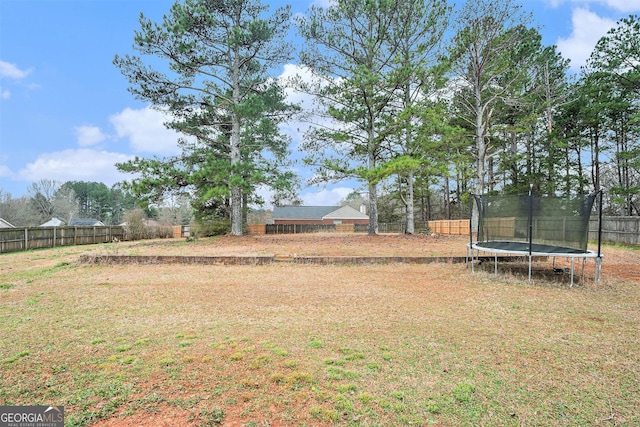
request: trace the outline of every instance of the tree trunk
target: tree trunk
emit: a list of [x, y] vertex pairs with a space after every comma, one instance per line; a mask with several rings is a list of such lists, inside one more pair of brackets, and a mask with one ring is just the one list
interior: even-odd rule
[[479, 87], [476, 87], [476, 93], [474, 103], [474, 108], [476, 117], [475, 132], [475, 141], [477, 152], [477, 173], [476, 194], [483, 194], [485, 190], [486, 166], [487, 147], [484, 132], [484, 109], [481, 103], [481, 96]]
[[445, 217], [447, 220], [451, 220], [451, 210], [450, 187], [450, 179], [448, 174], [446, 174], [444, 178], [445, 179], [444, 184], [444, 195], [445, 213]]
[[[379, 231], [378, 222], [377, 188], [377, 183], [369, 181], [368, 185], [370, 210], [369, 215], [369, 220], [368, 235], [377, 235]], [[375, 146], [373, 142], [375, 134], [374, 125], [373, 126], [374, 121], [370, 120], [369, 124], [368, 135], [368, 170], [375, 168], [376, 164], [374, 149]]]
[[368, 235], [377, 235], [379, 230], [378, 227], [378, 217], [377, 194], [377, 184], [373, 183], [369, 183], [368, 187], [369, 195], [369, 218]]
[[233, 170], [240, 160], [240, 137], [239, 124], [237, 119], [234, 119], [233, 127], [233, 131], [231, 139], [231, 167], [232, 169], [230, 179], [232, 183], [231, 186], [231, 234], [238, 236], [242, 235], [242, 190], [240, 184], [234, 182], [237, 178], [237, 173]]
[[[237, 112], [233, 110], [232, 115], [232, 127], [230, 141], [230, 152], [231, 172], [230, 176], [231, 198], [231, 234], [237, 236], [242, 235], [242, 189], [238, 180], [242, 179], [235, 169], [241, 160], [241, 152], [240, 148], [241, 142], [240, 127], [240, 119]], [[240, 104], [240, 53], [237, 46], [235, 52], [233, 75], [233, 104], [236, 106]], [[238, 10], [237, 15], [237, 19], [239, 22], [240, 13]]]
[[408, 171], [407, 181], [406, 208], [406, 221], [405, 234], [415, 234], [414, 204], [414, 176], [413, 171]]

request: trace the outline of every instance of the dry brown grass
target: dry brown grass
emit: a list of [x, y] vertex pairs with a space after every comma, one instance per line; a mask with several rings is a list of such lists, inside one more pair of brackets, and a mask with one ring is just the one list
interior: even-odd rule
[[[196, 266], [184, 265], [88, 266], [75, 263], [80, 253], [220, 255], [465, 255], [465, 238], [414, 236], [305, 235], [297, 236], [227, 237], [190, 243], [175, 241], [134, 242], [90, 247], [61, 248], [0, 256], [0, 360], [0, 402], [7, 404], [64, 404], [69, 425], [115, 426], [290, 425], [394, 425], [493, 426], [636, 425], [640, 423], [638, 306], [640, 302], [638, 283], [624, 275], [637, 267], [638, 251], [606, 246], [602, 282], [593, 284], [589, 266], [585, 279], [569, 290], [565, 278], [550, 280], [540, 273], [530, 285], [519, 272], [500, 274], [496, 280], [490, 271], [471, 272], [463, 265], [332, 265]], [[549, 263], [536, 265], [543, 272]]]

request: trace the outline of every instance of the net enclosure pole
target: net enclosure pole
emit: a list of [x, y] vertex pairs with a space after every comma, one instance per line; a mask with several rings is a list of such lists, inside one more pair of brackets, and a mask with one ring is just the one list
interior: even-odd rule
[[[475, 200], [475, 197], [473, 193], [469, 193], [470, 195], [470, 205], [469, 228], [469, 235], [470, 241], [469, 246], [467, 252], [471, 254], [471, 265], [472, 273], [475, 273], [475, 256], [473, 246], [473, 223], [472, 225], [473, 217], [473, 208]], [[479, 258], [479, 252], [478, 255]]]
[[473, 218], [473, 212], [474, 196], [471, 192], [470, 195], [470, 210], [469, 223], [469, 227], [470, 245], [474, 244], [473, 243], [473, 235], [472, 237], [473, 230], [473, 226], [472, 222]]
[[469, 235], [470, 241], [469, 245], [467, 249], [467, 262], [469, 262], [469, 253], [471, 250], [471, 264], [472, 272], [474, 271], [473, 262], [473, 251], [472, 247], [473, 243], [473, 239], [472, 235], [473, 229], [472, 223], [474, 198], [472, 193], [469, 193], [470, 197], [470, 204], [469, 227]]
[[599, 211], [598, 222], [598, 247], [596, 261], [596, 266], [595, 281], [598, 282], [600, 281], [601, 257], [601, 252], [602, 230], [602, 217], [603, 195], [603, 191], [601, 188], [599, 191], [599, 200], [598, 207]]
[[533, 184], [530, 184], [529, 199], [528, 197], [529, 203], [528, 221], [529, 233], [529, 276], [528, 278], [530, 284], [532, 280], [532, 255], [533, 233], [533, 198], [532, 194]]

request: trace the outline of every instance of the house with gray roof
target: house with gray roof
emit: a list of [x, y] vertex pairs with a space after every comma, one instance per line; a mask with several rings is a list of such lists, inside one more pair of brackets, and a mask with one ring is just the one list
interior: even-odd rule
[[12, 224], [2, 218], [0, 218], [0, 228], [16, 228]]
[[273, 220], [274, 224], [367, 224], [369, 220], [368, 215], [349, 206], [283, 206], [281, 207], [275, 207], [273, 211]]
[[40, 227], [58, 227], [66, 225], [65, 221], [59, 218], [55, 217], [52, 218], [46, 222], [40, 225]]
[[69, 221], [68, 225], [71, 226], [75, 226], [79, 227], [84, 226], [105, 226], [105, 224], [100, 221], [96, 219], [86, 218], [74, 218]]

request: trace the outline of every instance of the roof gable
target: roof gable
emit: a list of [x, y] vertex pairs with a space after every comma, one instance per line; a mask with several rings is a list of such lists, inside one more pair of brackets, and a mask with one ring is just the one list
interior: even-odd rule
[[65, 223], [66, 222], [61, 219], [56, 217], [53, 217], [48, 221], [40, 225], [40, 227], [55, 227], [64, 225]]
[[273, 213], [273, 220], [278, 219], [315, 220], [328, 219], [328, 220], [351, 219], [369, 219], [368, 215], [364, 214], [357, 210], [349, 206], [285, 206], [281, 207], [275, 207]]
[[2, 218], [0, 218], [0, 228], [16, 228], [12, 224]]
[[96, 219], [92, 219], [74, 218], [69, 221], [69, 225], [72, 226], [104, 226], [104, 224], [100, 221]]
[[365, 214], [357, 210], [350, 206], [346, 205], [324, 216], [323, 219], [369, 219], [368, 215]]

